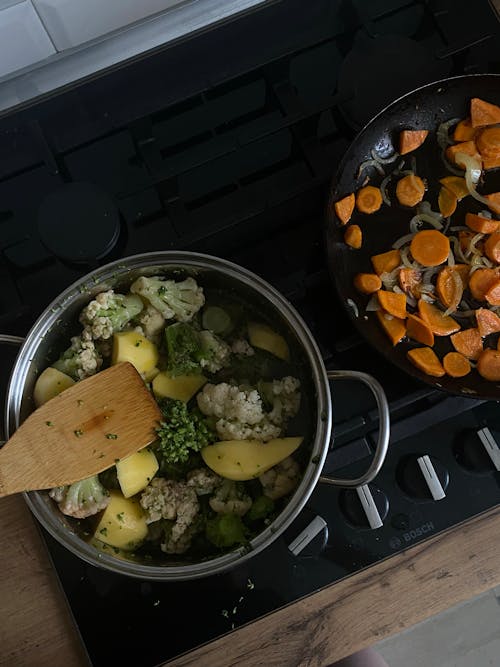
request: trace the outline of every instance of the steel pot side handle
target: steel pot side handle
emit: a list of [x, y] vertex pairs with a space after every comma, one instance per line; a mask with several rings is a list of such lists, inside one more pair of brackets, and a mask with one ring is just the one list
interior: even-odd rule
[[[24, 343], [24, 338], [17, 336], [5, 334], [0, 334], [0, 344], [4, 343], [5, 344], [20, 346]], [[5, 443], [4, 438], [3, 425], [0, 425], [0, 447]]]
[[358, 380], [366, 384], [373, 394], [376, 400], [379, 418], [379, 425], [377, 445], [374, 456], [369, 467], [365, 473], [356, 479], [349, 479], [320, 476], [319, 482], [337, 486], [353, 488], [362, 486], [372, 481], [379, 472], [384, 462], [388, 449], [390, 433], [390, 416], [388, 404], [383, 388], [377, 380], [370, 375], [362, 372], [354, 371], [340, 371], [327, 371], [327, 378], [332, 381], [341, 380]]

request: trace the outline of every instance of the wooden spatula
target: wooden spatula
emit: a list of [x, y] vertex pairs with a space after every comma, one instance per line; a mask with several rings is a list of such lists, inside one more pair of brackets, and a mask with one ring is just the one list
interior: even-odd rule
[[114, 465], [117, 461], [145, 447], [157, 438], [155, 430], [162, 417], [157, 404], [132, 364], [125, 362], [116, 365], [72, 386], [40, 407], [29, 416], [0, 450], [0, 497], [22, 491], [46, 489], [71, 483], [98, 473]]

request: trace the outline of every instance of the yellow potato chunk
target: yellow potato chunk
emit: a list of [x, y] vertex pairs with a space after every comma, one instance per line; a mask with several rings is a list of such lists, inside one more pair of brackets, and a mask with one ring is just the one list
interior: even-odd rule
[[266, 350], [277, 357], [287, 362], [290, 357], [288, 345], [284, 337], [279, 334], [266, 324], [262, 323], [248, 322], [248, 331], [250, 344], [254, 347]]
[[186, 402], [190, 400], [196, 393], [206, 382], [207, 378], [201, 375], [171, 376], [168, 372], [164, 371], [159, 373], [154, 379], [152, 385], [153, 393], [158, 397], [176, 399]]
[[159, 465], [155, 455], [151, 450], [145, 448], [123, 459], [116, 463], [117, 478], [124, 497], [128, 498], [136, 494], [147, 486], [159, 468]]
[[152, 371], [156, 366], [159, 358], [159, 354], [155, 345], [145, 337], [132, 331], [115, 333], [113, 337], [112, 364], [128, 361], [133, 364], [138, 372], [146, 374]]
[[265, 443], [254, 440], [240, 440], [222, 441], [206, 447], [201, 450], [202, 457], [207, 466], [219, 475], [225, 478], [238, 481], [245, 481], [259, 476], [292, 454], [300, 445], [303, 441], [303, 437], [285, 437], [271, 440]]
[[39, 376], [35, 384], [33, 396], [36, 407], [39, 407], [60, 393], [74, 384], [75, 382], [71, 377], [52, 367], [48, 367]]
[[110, 501], [103, 513], [94, 533], [95, 538], [111, 546], [128, 551], [136, 548], [144, 539], [148, 531], [144, 513], [138, 501], [130, 498], [124, 498], [120, 491], [113, 490], [110, 493]]

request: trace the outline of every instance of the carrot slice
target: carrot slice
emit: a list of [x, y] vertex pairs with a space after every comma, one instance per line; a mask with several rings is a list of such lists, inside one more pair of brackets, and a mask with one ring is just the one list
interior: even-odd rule
[[457, 207], [458, 200], [455, 194], [450, 190], [446, 187], [441, 187], [438, 197], [438, 203], [439, 209], [441, 213], [444, 217], [448, 217], [452, 215], [455, 211]]
[[401, 319], [406, 318], [406, 299], [405, 295], [380, 289], [377, 293], [377, 297], [380, 305], [386, 312], [395, 317]]
[[479, 132], [475, 141], [478, 150], [483, 157], [498, 157], [500, 154], [500, 127], [492, 126], [494, 127], [487, 127]]
[[456, 310], [462, 299], [464, 287], [459, 272], [453, 267], [444, 267], [439, 273], [436, 282], [436, 292], [443, 305], [448, 309]]
[[427, 323], [434, 334], [440, 336], [447, 336], [460, 330], [460, 326], [451, 316], [446, 316], [435, 306], [419, 298], [418, 305], [418, 311], [421, 318]]
[[492, 158], [488, 157], [484, 157], [483, 160], [483, 169], [486, 170], [491, 170], [496, 169], [500, 167], [500, 156]]
[[496, 192], [484, 196], [488, 202], [488, 208], [493, 212], [500, 215], [500, 192]]
[[484, 252], [489, 259], [493, 262], [500, 263], [500, 232], [496, 231], [496, 232], [490, 234], [484, 243]]
[[416, 298], [420, 298], [420, 288], [422, 281], [421, 273], [418, 270], [404, 267], [399, 270], [398, 278], [399, 286], [406, 294], [410, 294]]
[[470, 117], [462, 120], [456, 125], [453, 134], [453, 140], [456, 142], [462, 142], [474, 139], [475, 134], [476, 130], [472, 126]]
[[429, 131], [427, 130], [402, 130], [399, 135], [399, 152], [401, 156], [415, 150], [421, 145], [422, 145], [428, 135]]
[[399, 180], [396, 186], [396, 196], [400, 204], [409, 207], [414, 207], [423, 199], [425, 192], [425, 184], [421, 178], [413, 174], [409, 174]]
[[454, 334], [449, 337], [456, 351], [462, 354], [469, 359], [477, 360], [483, 348], [482, 341], [478, 328], [470, 328]]
[[425, 347], [421, 348], [415, 348], [407, 352], [407, 356], [411, 363], [426, 374], [436, 377], [441, 377], [445, 374], [445, 370], [434, 351], [429, 347]]
[[463, 153], [472, 157], [473, 157], [480, 162], [481, 161], [481, 157], [477, 150], [477, 148], [474, 141], [468, 141], [455, 144], [447, 147], [445, 153], [448, 160], [453, 164], [460, 167], [465, 168], [465, 166], [461, 160], [457, 156], [458, 154]]
[[457, 377], [455, 378], [463, 377], [471, 371], [471, 364], [467, 358], [458, 352], [449, 352], [444, 357], [442, 361], [443, 366], [447, 374], [451, 377]]
[[473, 128], [500, 123], [500, 108], [496, 105], [487, 102], [479, 98], [472, 98], [470, 106], [471, 120], [471, 124]]
[[444, 262], [448, 257], [450, 250], [450, 243], [448, 237], [436, 230], [424, 230], [417, 233], [413, 238], [410, 245], [410, 250], [414, 259], [422, 265], [429, 267], [436, 266]]
[[480, 375], [485, 379], [491, 381], [500, 381], [500, 350], [485, 349], [481, 354], [477, 363], [477, 369]]
[[348, 223], [351, 217], [354, 210], [355, 202], [355, 196], [353, 192], [334, 203], [334, 209], [337, 216], [341, 223], [344, 225]]
[[478, 233], [491, 234], [497, 231], [499, 226], [499, 221], [483, 217], [479, 215], [473, 213], [467, 212], [465, 218], [465, 223], [469, 228]]
[[361, 213], [372, 214], [379, 210], [382, 204], [382, 197], [380, 188], [368, 185], [361, 188], [358, 191], [356, 195], [356, 207]]
[[484, 337], [492, 333], [500, 332], [500, 317], [490, 310], [483, 308], [475, 310], [475, 314], [477, 323], [477, 327], [481, 336]]
[[462, 282], [463, 290], [467, 289], [469, 282], [470, 265], [465, 264], [456, 264], [451, 268], [457, 272]]
[[384, 273], [389, 273], [398, 267], [401, 262], [401, 256], [400, 251], [395, 249], [387, 252], [372, 256], [371, 261], [376, 274], [380, 276]]
[[344, 240], [346, 244], [355, 249], [361, 248], [362, 244], [362, 233], [361, 228], [357, 225], [354, 224], [349, 226], [346, 230], [344, 234]]
[[408, 314], [406, 325], [407, 327], [407, 333], [408, 337], [421, 343], [432, 347], [434, 344], [434, 335], [429, 326], [424, 320], [412, 314]]
[[467, 187], [465, 179], [461, 177], [457, 176], [446, 176], [438, 181], [454, 194], [458, 201], [470, 194]]
[[382, 284], [381, 280], [378, 275], [371, 273], [358, 273], [354, 279], [354, 285], [356, 289], [360, 292], [364, 294], [371, 294], [377, 291], [381, 288]]
[[500, 278], [494, 283], [493, 283], [485, 293], [486, 301], [490, 304], [494, 306], [500, 306]]
[[406, 334], [406, 328], [404, 320], [393, 317], [382, 311], [376, 311], [377, 317], [382, 327], [393, 345], [396, 345]]
[[486, 301], [486, 294], [490, 287], [498, 281], [499, 275], [496, 269], [484, 268], [486, 269], [479, 269], [470, 275], [469, 282], [469, 288], [473, 297], [479, 301]]

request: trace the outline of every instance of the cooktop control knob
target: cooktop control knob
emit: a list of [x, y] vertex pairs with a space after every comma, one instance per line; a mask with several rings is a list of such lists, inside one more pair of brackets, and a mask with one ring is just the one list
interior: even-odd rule
[[389, 501], [387, 496], [383, 490], [373, 484], [369, 484], [353, 489], [342, 490], [339, 496], [339, 502], [341, 510], [344, 515], [351, 524], [357, 527], [376, 529], [381, 527], [388, 513], [389, 507]]
[[485, 427], [479, 430], [468, 429], [460, 433], [454, 445], [453, 449], [455, 457], [459, 465], [471, 472], [480, 473], [490, 472], [495, 470], [500, 471], [500, 447], [489, 428]]
[[396, 474], [398, 483], [405, 493], [414, 498], [425, 500], [442, 500], [446, 494], [445, 492], [449, 482], [449, 473], [442, 463], [435, 458], [428, 455], [413, 454], [403, 459], [398, 466]]

